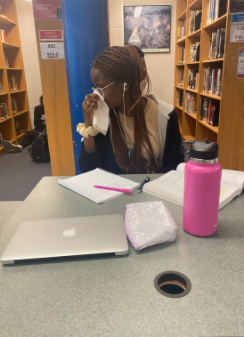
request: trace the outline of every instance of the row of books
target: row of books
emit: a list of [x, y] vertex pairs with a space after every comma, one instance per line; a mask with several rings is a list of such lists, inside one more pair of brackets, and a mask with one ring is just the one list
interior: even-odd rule
[[183, 107], [183, 90], [179, 89], [177, 92], [177, 105], [181, 107]]
[[204, 75], [203, 92], [206, 93], [214, 95], [221, 96], [222, 82], [222, 69], [212, 69], [209, 67], [204, 69]]
[[6, 104], [4, 103], [0, 103], [0, 120], [3, 120], [8, 118], [8, 108]]
[[188, 80], [188, 88], [191, 89], [198, 90], [199, 76], [199, 74], [198, 70], [193, 69], [189, 69]]
[[184, 84], [184, 69], [180, 69], [178, 72], [178, 86], [182, 86], [183, 88]]
[[183, 24], [184, 25], [180, 25], [178, 28], [178, 40], [179, 40], [185, 37], [186, 33], [186, 19]]
[[6, 42], [6, 37], [5, 30], [1, 29], [0, 30], [0, 34], [1, 40], [2, 42]]
[[187, 113], [191, 113], [196, 114], [197, 112], [197, 94], [187, 92], [186, 94], [186, 98], [185, 111]]
[[200, 55], [200, 42], [196, 42], [196, 43], [191, 45], [190, 48], [189, 58], [189, 62], [195, 62], [199, 61]]
[[[8, 109], [6, 104], [4, 103], [0, 103], [0, 105], [2, 109], [3, 113], [1, 114], [0, 115], [0, 120], [2, 119], [6, 119], [8, 116]], [[11, 99], [13, 114], [15, 114], [19, 111], [18, 108], [17, 100], [13, 97]]]
[[181, 64], [185, 63], [185, 47], [180, 47], [179, 58], [179, 64]]
[[227, 13], [228, 0], [209, 0], [208, 12], [207, 17], [207, 24], [209, 24], [216, 20], [222, 16]]
[[201, 27], [202, 18], [202, 14], [201, 10], [197, 10], [195, 11], [191, 11], [190, 16], [189, 35], [200, 29]]
[[218, 101], [207, 98], [202, 98], [201, 105], [200, 120], [204, 120], [205, 119], [207, 123], [213, 126], [218, 126], [219, 124], [219, 118], [220, 106], [220, 102]]
[[218, 29], [217, 32], [212, 33], [212, 38], [209, 43], [209, 57], [210, 61], [212, 59], [224, 58], [224, 53], [225, 39], [225, 35], [226, 29], [224, 28], [220, 28], [222, 29]]
[[14, 91], [18, 90], [17, 82], [15, 77], [14, 76], [10, 76], [12, 77], [8, 78], [8, 82], [9, 88], [10, 91]]

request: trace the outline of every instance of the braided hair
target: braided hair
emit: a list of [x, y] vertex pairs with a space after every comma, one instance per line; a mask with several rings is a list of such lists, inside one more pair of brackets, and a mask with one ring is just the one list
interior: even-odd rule
[[[159, 167], [148, 133], [146, 125], [143, 102], [143, 95], [147, 95], [150, 91], [150, 79], [147, 70], [144, 58], [144, 54], [139, 47], [133, 44], [132, 44], [121, 47], [110, 47], [98, 55], [93, 62], [91, 66], [95, 67], [112, 78], [116, 81], [130, 84], [130, 93], [132, 100], [132, 106], [129, 111], [133, 111], [134, 121], [134, 142], [133, 161], [129, 159], [127, 146], [123, 140], [120, 130], [123, 132], [119, 120], [111, 110], [110, 114], [112, 126], [112, 131], [115, 154], [117, 164], [127, 173], [137, 173], [154, 172], [158, 171]], [[148, 154], [148, 160], [143, 157], [142, 150], [144, 146]]]

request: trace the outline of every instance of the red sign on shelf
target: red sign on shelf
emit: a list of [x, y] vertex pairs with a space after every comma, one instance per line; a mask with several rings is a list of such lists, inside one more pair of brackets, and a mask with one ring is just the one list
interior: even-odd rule
[[40, 41], [63, 41], [63, 31], [61, 30], [41, 30], [39, 31]]
[[34, 20], [61, 20], [62, 18], [61, 4], [61, 0], [32, 0], [34, 17]]

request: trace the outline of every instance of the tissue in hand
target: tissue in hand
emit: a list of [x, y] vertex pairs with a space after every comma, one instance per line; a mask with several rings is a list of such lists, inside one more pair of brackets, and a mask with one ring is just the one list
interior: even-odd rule
[[98, 95], [100, 99], [99, 98], [98, 104], [98, 108], [99, 109], [95, 110], [93, 120], [93, 127], [104, 135], [106, 135], [107, 131], [109, 127], [109, 108], [107, 104], [105, 103], [104, 99], [101, 95], [96, 89], [93, 93]]

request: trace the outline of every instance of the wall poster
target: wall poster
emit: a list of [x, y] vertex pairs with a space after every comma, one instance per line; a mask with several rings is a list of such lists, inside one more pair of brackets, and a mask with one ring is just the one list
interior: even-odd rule
[[151, 6], [124, 6], [124, 44], [126, 45], [133, 42], [139, 45], [143, 52], [150, 53], [170, 53], [171, 20], [171, 6], [165, 5], [153, 5]]

